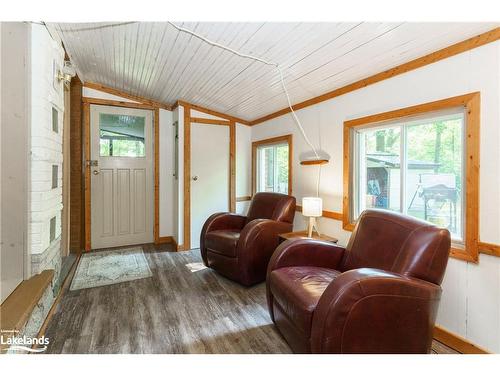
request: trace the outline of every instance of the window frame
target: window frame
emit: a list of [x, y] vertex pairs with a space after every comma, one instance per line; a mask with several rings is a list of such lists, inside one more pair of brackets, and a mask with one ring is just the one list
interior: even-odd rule
[[257, 183], [257, 149], [262, 146], [270, 146], [287, 143], [288, 145], [288, 195], [292, 195], [292, 187], [293, 165], [293, 134], [288, 134], [284, 135], [252, 142], [252, 195], [256, 195]]
[[479, 256], [479, 184], [480, 130], [480, 92], [476, 92], [395, 110], [351, 120], [345, 121], [343, 130], [344, 152], [343, 169], [344, 173], [343, 190], [343, 230], [353, 231], [355, 222], [352, 218], [353, 214], [353, 202], [355, 198], [353, 191], [355, 187], [354, 178], [354, 161], [357, 156], [352, 154], [356, 137], [355, 129], [375, 125], [390, 121], [404, 121], [417, 115], [432, 115], [441, 111], [460, 107], [464, 108], [465, 127], [464, 132], [464, 170], [465, 192], [464, 197], [466, 204], [463, 217], [465, 218], [463, 226], [463, 248], [452, 246], [450, 256], [467, 261], [477, 263]]

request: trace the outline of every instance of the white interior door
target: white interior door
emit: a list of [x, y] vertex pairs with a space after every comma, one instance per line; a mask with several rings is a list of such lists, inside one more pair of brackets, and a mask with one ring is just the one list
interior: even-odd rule
[[230, 131], [229, 126], [202, 124], [193, 123], [191, 126], [191, 248], [199, 248], [199, 243], [201, 230], [207, 218], [213, 213], [229, 211], [229, 186], [230, 160], [229, 149]]
[[153, 130], [152, 111], [119, 107], [91, 105], [91, 244], [93, 249], [153, 242], [153, 144], [152, 140]]

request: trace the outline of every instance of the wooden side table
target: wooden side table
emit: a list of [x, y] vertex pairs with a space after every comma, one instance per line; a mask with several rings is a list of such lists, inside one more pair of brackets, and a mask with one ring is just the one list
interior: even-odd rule
[[[279, 242], [280, 244], [285, 241], [287, 240], [298, 239], [307, 239], [311, 238], [307, 236], [307, 231], [295, 231], [297, 232], [292, 232], [280, 234], [279, 237]], [[312, 239], [315, 239], [329, 242], [333, 243], [337, 243], [339, 239], [323, 234], [319, 235], [315, 232], [313, 232]]]

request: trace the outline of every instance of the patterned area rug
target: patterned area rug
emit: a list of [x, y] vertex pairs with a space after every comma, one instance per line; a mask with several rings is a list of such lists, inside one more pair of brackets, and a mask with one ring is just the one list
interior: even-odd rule
[[152, 273], [142, 249], [138, 248], [121, 249], [90, 253], [82, 255], [73, 279], [70, 290], [76, 290], [96, 287], [120, 283], [144, 278], [151, 277]]

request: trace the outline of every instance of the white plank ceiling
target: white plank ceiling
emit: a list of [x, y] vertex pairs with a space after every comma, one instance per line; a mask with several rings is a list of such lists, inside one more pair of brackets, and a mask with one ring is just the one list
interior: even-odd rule
[[[248, 120], [253, 120], [286, 107], [287, 103], [275, 68], [252, 60], [243, 58], [204, 42], [165, 23], [132, 22], [128, 23], [55, 23], [47, 26], [59, 34], [71, 59], [83, 81], [103, 84], [133, 94], [170, 104], [180, 99]], [[292, 102], [296, 103], [338, 88], [495, 28], [499, 23], [241, 23], [203, 23], [189, 22], [178, 25], [246, 54], [254, 55], [277, 63], [282, 66]]]

